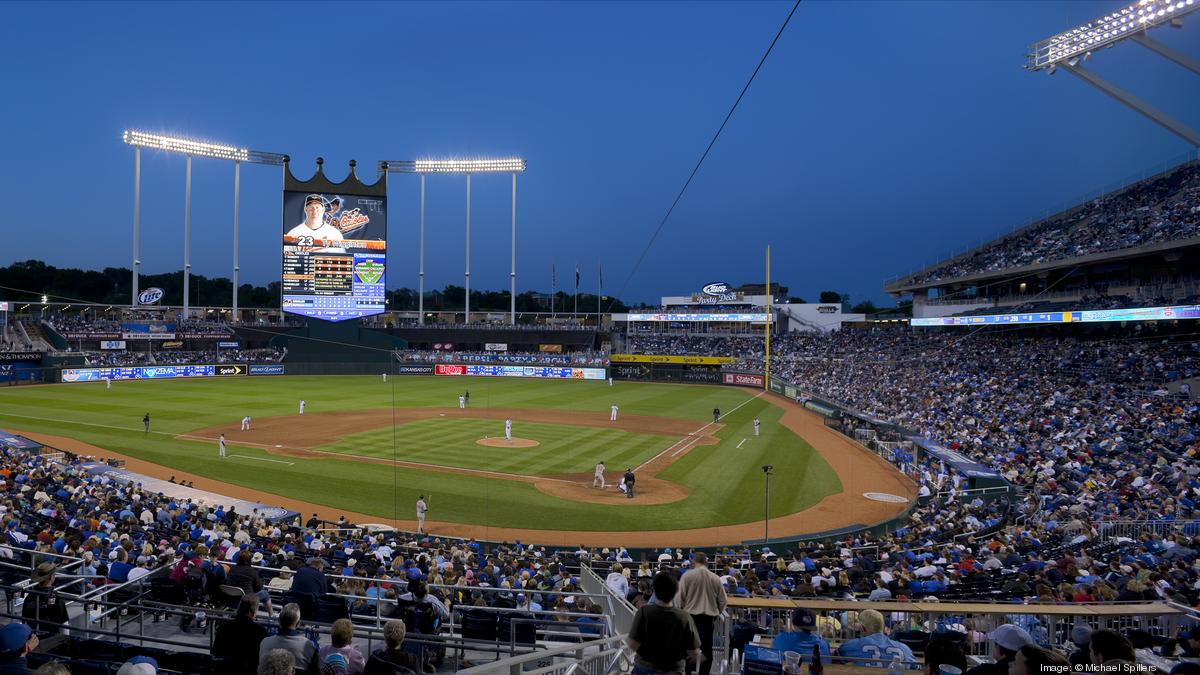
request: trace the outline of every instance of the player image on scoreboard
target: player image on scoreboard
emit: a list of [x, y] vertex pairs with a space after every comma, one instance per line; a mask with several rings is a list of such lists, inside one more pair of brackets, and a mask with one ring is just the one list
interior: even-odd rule
[[385, 198], [348, 195], [284, 191], [282, 307], [287, 312], [334, 321], [353, 319], [381, 313], [385, 310], [386, 214]]

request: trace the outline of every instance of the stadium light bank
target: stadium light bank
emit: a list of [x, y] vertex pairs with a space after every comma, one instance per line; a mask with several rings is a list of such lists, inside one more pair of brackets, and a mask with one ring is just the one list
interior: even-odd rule
[[420, 324], [424, 323], [423, 301], [424, 295], [424, 226], [425, 204], [425, 177], [429, 174], [466, 174], [466, 241], [465, 264], [465, 302], [464, 323], [470, 323], [470, 282], [471, 176], [476, 173], [510, 173], [512, 178], [511, 221], [510, 317], [510, 324], [515, 325], [516, 270], [516, 226], [517, 174], [525, 171], [528, 165], [523, 158], [483, 158], [479, 159], [445, 159], [391, 160], [379, 162], [379, 172], [420, 174], [420, 186], [418, 311]]
[[247, 163], [282, 166], [287, 159], [287, 155], [247, 149], [225, 144], [207, 142], [194, 139], [162, 135], [135, 130], [125, 130], [122, 142], [135, 148], [135, 180], [133, 226], [133, 257], [131, 307], [138, 307], [139, 283], [140, 197], [141, 153], [142, 148], [182, 154], [186, 155], [184, 234], [184, 281], [183, 292], [184, 318], [188, 318], [190, 303], [190, 215], [192, 158], [197, 156], [234, 162], [232, 294], [232, 320], [236, 320], [238, 310], [239, 260], [239, 225], [238, 216], [240, 197], [240, 167], [243, 162]]
[[1148, 37], [1147, 33], [1150, 29], [1165, 25], [1181, 28], [1183, 16], [1200, 8], [1200, 0], [1138, 0], [1138, 1], [1034, 44], [1025, 68], [1032, 71], [1046, 70], [1050, 74], [1061, 68], [1139, 112], [1188, 142], [1200, 151], [1200, 134], [1186, 125], [1136, 97], [1101, 78], [1093, 72], [1082, 67], [1081, 62], [1088, 59], [1098, 50], [1108, 48], [1128, 39], [1200, 76], [1200, 61]]

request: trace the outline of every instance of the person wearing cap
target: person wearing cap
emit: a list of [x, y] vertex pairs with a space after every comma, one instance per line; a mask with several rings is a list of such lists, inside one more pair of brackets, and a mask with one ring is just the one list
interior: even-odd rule
[[39, 641], [37, 636], [29, 626], [20, 622], [13, 622], [0, 627], [0, 675], [32, 675], [32, 670], [27, 666], [26, 655], [36, 649]]
[[1002, 624], [987, 635], [993, 646], [992, 653], [994, 663], [981, 664], [968, 671], [968, 675], [1008, 675], [1010, 666], [1020, 649], [1026, 645], [1034, 643], [1033, 639], [1025, 629], [1013, 624]]
[[57, 633], [61, 626], [68, 623], [69, 619], [64, 600], [56, 595], [53, 590], [57, 567], [53, 562], [43, 562], [36, 567], [31, 576], [31, 586], [27, 589], [27, 593], [22, 609], [22, 618], [37, 628], [40, 633]]
[[1091, 628], [1085, 624], [1080, 623], [1074, 626], [1070, 633], [1070, 640], [1075, 648], [1069, 655], [1068, 660], [1070, 664], [1076, 672], [1086, 670], [1086, 666], [1090, 663], [1089, 645], [1092, 632]]
[[245, 595], [240, 601], [234, 618], [219, 625], [216, 630], [212, 651], [213, 655], [227, 660], [229, 666], [235, 673], [253, 673], [257, 668], [259, 661], [259, 650], [261, 643], [267, 636], [267, 629], [256, 622], [259, 600], [255, 595]]
[[681, 576], [675, 604], [690, 615], [699, 634], [704, 660], [699, 664], [698, 675], [709, 675], [712, 661], [713, 630], [715, 621], [725, 610], [727, 599], [725, 590], [719, 577], [707, 568], [708, 558], [704, 552], [696, 552], [694, 559], [694, 566]]
[[[342, 240], [343, 236], [341, 230], [325, 221], [325, 215], [328, 209], [328, 203], [320, 194], [309, 194], [305, 199], [303, 207], [304, 221], [287, 232], [287, 237], [309, 237], [313, 239], [336, 240]], [[326, 252], [335, 252], [344, 251], [344, 249], [327, 249]]]
[[686, 670], [688, 662], [696, 663], [703, 659], [700, 637], [691, 616], [682, 610], [671, 606], [679, 587], [675, 579], [669, 572], [660, 572], [653, 578], [654, 602], [638, 609], [633, 619], [627, 638], [630, 648], [635, 652], [634, 675], [656, 675], [660, 673], [683, 674]]
[[859, 614], [858, 620], [862, 627], [864, 636], [843, 643], [837, 650], [837, 655], [849, 659], [853, 659], [853, 665], [881, 668], [888, 668], [890, 662], [897, 658], [904, 662], [913, 662], [915, 658], [910, 648], [903, 643], [890, 639], [886, 633], [882, 614], [875, 610], [865, 610]]
[[158, 663], [154, 658], [147, 656], [135, 656], [124, 663], [117, 671], [116, 675], [156, 675], [158, 672]]
[[801, 654], [804, 658], [804, 662], [810, 663], [814, 645], [818, 647], [822, 656], [827, 660], [831, 653], [829, 643], [814, 632], [816, 628], [816, 616], [811, 610], [804, 608], [796, 608], [792, 615], [792, 631], [781, 632], [774, 637], [772, 648], [781, 652], [791, 651]]

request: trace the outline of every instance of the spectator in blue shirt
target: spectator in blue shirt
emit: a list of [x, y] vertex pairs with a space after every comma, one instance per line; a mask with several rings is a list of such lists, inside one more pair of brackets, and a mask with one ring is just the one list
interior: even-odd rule
[[884, 632], [884, 621], [882, 616], [877, 610], [865, 610], [859, 614], [859, 620], [866, 636], [843, 643], [837, 651], [838, 656], [853, 659], [852, 664], [869, 667], [886, 668], [896, 658], [903, 662], [913, 662], [915, 658], [910, 648], [902, 643], [890, 639]]
[[793, 631], [780, 633], [775, 636], [772, 645], [773, 649], [782, 652], [790, 651], [800, 653], [804, 658], [804, 662], [811, 663], [811, 657], [814, 645], [819, 646], [820, 654], [827, 659], [830, 655], [830, 648], [828, 642], [815, 633], [816, 625], [816, 615], [811, 611], [804, 608], [798, 608], [793, 611], [792, 622]]

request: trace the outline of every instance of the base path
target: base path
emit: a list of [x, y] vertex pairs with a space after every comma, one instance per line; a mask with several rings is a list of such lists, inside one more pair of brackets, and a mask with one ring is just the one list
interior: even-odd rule
[[[770, 519], [769, 527], [775, 537], [812, 534], [854, 526], [868, 527], [891, 519], [904, 512], [917, 493], [917, 486], [884, 460], [847, 437], [825, 426], [821, 417], [771, 393], [762, 397], [783, 409], [781, 423], [809, 443], [838, 475], [844, 489], [803, 511]], [[587, 531], [493, 527], [427, 520], [425, 530], [448, 536], [554, 545], [623, 546], [645, 548], [728, 545], [762, 537], [763, 522], [681, 530]], [[70, 438], [11, 429], [16, 433], [53, 447], [83, 455], [126, 460], [128, 470], [162, 479], [193, 480], [197, 488], [227, 496], [272, 504], [335, 522], [342, 514], [353, 522], [385, 522], [402, 530], [415, 531], [416, 521], [356, 513], [227, 483], [105, 450]], [[614, 427], [630, 431], [638, 422], [652, 420], [653, 429], [637, 429], [637, 433], [659, 433], [684, 438], [696, 430], [694, 421], [622, 416], [620, 422], [609, 422], [607, 414], [573, 413], [531, 410], [467, 410], [417, 409], [397, 412], [397, 422], [451, 415], [502, 420], [508, 418], [553, 424]], [[542, 491], [554, 494], [549, 484], [562, 485], [563, 492], [583, 491], [592, 502], [621, 506], [650, 504], [649, 494], [663, 491], [665, 501], [676, 501], [666, 491], [685, 488], [666, 481], [656, 487], [645, 469], [639, 473], [636, 499], [629, 500], [618, 492], [611, 481], [620, 477], [613, 471], [608, 490], [590, 489], [591, 475], [586, 475], [587, 487], [578, 483], [583, 477], [520, 477], [535, 483]], [[308, 438], [290, 447], [291, 453], [304, 454], [305, 449], [334, 442], [338, 436], [372, 427], [359, 424], [328, 438]], [[189, 433], [187, 438], [212, 441], [221, 430], [233, 435], [233, 443], [243, 443], [237, 424]], [[864, 496], [868, 491], [903, 496], [904, 503], [877, 502]], [[682, 455], [688, 448], [677, 444], [676, 449], [653, 461], [669, 461], [673, 452]], [[252, 433], [269, 428], [275, 420], [256, 421]], [[277, 431], [295, 424], [299, 417], [283, 417]], [[468, 473], [461, 469], [427, 466], [429, 470]], [[369, 415], [378, 419], [378, 410], [336, 415]], [[574, 494], [562, 494], [567, 498], [579, 498]], [[273, 440], [264, 435], [262, 441]]]

